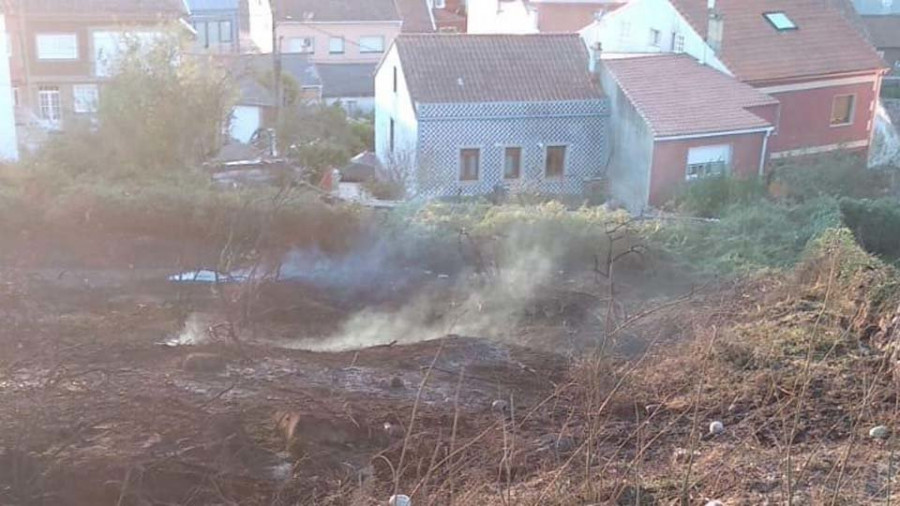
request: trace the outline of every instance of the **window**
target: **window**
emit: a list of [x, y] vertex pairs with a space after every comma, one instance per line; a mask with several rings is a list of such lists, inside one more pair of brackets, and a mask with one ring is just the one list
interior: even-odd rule
[[329, 54], [344, 54], [344, 37], [331, 37], [329, 40]]
[[233, 42], [233, 33], [232, 22], [229, 20], [223, 20], [218, 22], [219, 28], [219, 41], [223, 43], [229, 43]]
[[730, 163], [731, 155], [731, 145], [716, 145], [714, 146], [704, 146], [690, 149], [688, 153], [686, 173], [686, 180], [691, 181], [711, 176], [725, 174]]
[[660, 42], [661, 34], [659, 30], [654, 29], [650, 29], [650, 38], [649, 42], [651, 46], [656, 47], [660, 47]]
[[99, 95], [97, 84], [78, 84], [73, 86], [73, 109], [75, 113], [91, 113], [96, 112]]
[[762, 14], [768, 22], [778, 31], [784, 31], [795, 30], [799, 27], [782, 11], [778, 11], [774, 12], [767, 12]]
[[202, 47], [209, 47], [208, 27], [206, 22], [193, 22], [192, 24], [197, 33], [197, 37], [198, 41]]
[[393, 118], [391, 118], [389, 128], [390, 129], [389, 136], [389, 149], [393, 154], [395, 147], [395, 122]]
[[359, 39], [359, 49], [360, 53], [382, 53], [384, 50], [384, 36], [364, 36]]
[[852, 124], [855, 105], [855, 95], [839, 95], [834, 97], [832, 107], [830, 123], [833, 126], [848, 125]]
[[520, 177], [521, 167], [521, 157], [522, 149], [519, 147], [506, 147], [504, 154], [504, 178], [509, 179], [517, 179]]
[[434, 0], [434, 8], [442, 9], [446, 8], [446, 1], [444, 0]]
[[685, 39], [684, 35], [673, 33], [672, 50], [676, 53], [683, 53], [684, 51]]
[[41, 117], [46, 120], [53, 122], [58, 122], [61, 118], [60, 95], [59, 87], [43, 86], [39, 88], [39, 106]]
[[287, 52], [292, 53], [296, 53], [313, 54], [315, 51], [315, 39], [312, 37], [301, 37], [299, 38], [292, 38], [288, 39], [288, 47]]
[[36, 36], [37, 48], [37, 58], [41, 60], [78, 60], [78, 46], [76, 34], [39, 34]]
[[547, 146], [545, 156], [545, 176], [549, 178], [559, 178], [564, 176], [565, 169], [566, 146]]
[[393, 67], [393, 92], [396, 93], [398, 89], [398, 75], [397, 66]]
[[476, 148], [460, 149], [460, 181], [477, 181], [479, 177], [479, 166], [480, 150]]

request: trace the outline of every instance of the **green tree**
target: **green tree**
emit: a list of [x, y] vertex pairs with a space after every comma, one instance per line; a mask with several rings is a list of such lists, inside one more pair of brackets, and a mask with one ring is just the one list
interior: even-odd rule
[[338, 105], [326, 105], [319, 103], [300, 103], [286, 109], [278, 129], [278, 144], [286, 155], [293, 159], [306, 170], [310, 180], [317, 181], [327, 169], [342, 167], [355, 155], [363, 151], [373, 149], [374, 139], [374, 131], [370, 122], [348, 118], [344, 110]]
[[196, 165], [219, 148], [222, 133], [236, 98], [236, 89], [226, 70], [207, 57], [187, 55], [182, 52], [187, 41], [174, 30], [152, 42], [136, 39], [126, 39], [124, 52], [113, 64], [113, 78], [102, 88], [99, 106], [99, 134], [120, 164], [127, 168], [155, 172], [177, 170]]

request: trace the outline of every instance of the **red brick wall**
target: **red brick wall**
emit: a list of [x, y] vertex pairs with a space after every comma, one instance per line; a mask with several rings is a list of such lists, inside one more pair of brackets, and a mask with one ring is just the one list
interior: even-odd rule
[[651, 171], [649, 203], [654, 206], [664, 205], [685, 182], [688, 153], [690, 148], [695, 147], [730, 144], [732, 148], [732, 173], [742, 177], [750, 177], [758, 174], [760, 158], [764, 136], [763, 132], [750, 134], [667, 141], [656, 141], [654, 149]]
[[[769, 93], [781, 103], [777, 133], [770, 140], [770, 153], [868, 140], [870, 133], [870, 121], [874, 113], [870, 108], [877, 95], [872, 82], [832, 87], [776, 93]], [[853, 121], [852, 125], [831, 127], [830, 122], [832, 102], [836, 95], [855, 94], [856, 98]]]

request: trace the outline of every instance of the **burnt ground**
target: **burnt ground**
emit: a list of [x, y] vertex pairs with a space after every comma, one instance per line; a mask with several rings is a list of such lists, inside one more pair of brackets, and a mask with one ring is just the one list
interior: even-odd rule
[[[370, 297], [293, 282], [268, 283], [253, 293], [252, 320], [233, 333], [228, 326], [241, 286], [166, 282], [180, 256], [161, 245], [108, 242], [64, 252], [50, 245], [5, 253], [0, 283], [0, 504], [106, 505], [195, 504], [380, 504], [396, 487], [420, 492], [448, 481], [427, 469], [447, 458], [461, 483], [494, 475], [513, 437], [524, 457], [505, 473], [518, 479], [560, 462], [560, 449], [571, 452], [572, 441], [559, 430], [573, 414], [571, 408], [547, 401], [567, 380], [572, 359], [597, 342], [606, 291], [590, 273], [557, 273], [554, 286], [544, 287], [503, 317], [508, 324], [491, 338], [434, 334], [463, 327], [480, 313], [506, 311], [481, 300], [460, 311], [453, 302], [427, 316], [422, 336], [416, 333], [422, 322], [387, 328], [400, 332], [375, 339], [386, 344], [326, 353], [291, 349], [340, 331], [360, 311], [375, 310], [389, 319], [417, 300], [466, 300], [468, 285], [427, 273], [416, 287]], [[623, 281], [623, 294], [641, 290]], [[612, 312], [625, 318], [621, 304]], [[432, 497], [455, 493], [442, 489]]]

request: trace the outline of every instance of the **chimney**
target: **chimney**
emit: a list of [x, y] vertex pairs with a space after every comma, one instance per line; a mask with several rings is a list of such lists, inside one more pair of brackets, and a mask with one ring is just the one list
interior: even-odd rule
[[598, 40], [592, 47], [592, 58], [590, 62], [590, 69], [593, 73], [595, 77], [599, 78], [602, 55], [602, 44]]
[[724, 21], [723, 17], [716, 8], [716, 0], [708, 0], [707, 4], [708, 8], [708, 26], [706, 40], [707, 44], [713, 51], [716, 55], [720, 53], [723, 39], [724, 25]]

